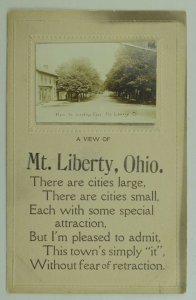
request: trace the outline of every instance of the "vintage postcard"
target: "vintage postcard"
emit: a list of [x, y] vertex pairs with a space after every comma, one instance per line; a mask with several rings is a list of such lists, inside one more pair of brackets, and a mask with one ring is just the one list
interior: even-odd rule
[[183, 12], [80, 11], [64, 10], [19, 10], [8, 13], [7, 139], [7, 287], [9, 292], [26, 293], [183, 293], [186, 289], [186, 129], [186, 18]]

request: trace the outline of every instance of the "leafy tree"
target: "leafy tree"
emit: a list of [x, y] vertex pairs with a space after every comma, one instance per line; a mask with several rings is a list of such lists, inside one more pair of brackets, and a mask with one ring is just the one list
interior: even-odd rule
[[[111, 70], [107, 75], [105, 83], [105, 88], [115, 93], [118, 96], [130, 100], [132, 99], [138, 102], [150, 101], [155, 103], [156, 99], [156, 52], [143, 49], [140, 49], [140, 47], [122, 45], [117, 55], [116, 60]], [[155, 48], [153, 42], [151, 48]]]
[[80, 101], [86, 98], [89, 93], [94, 93], [98, 92], [101, 84], [101, 81], [97, 72], [88, 60], [83, 58], [81, 59], [77, 59], [67, 63], [61, 65], [57, 68], [56, 72], [58, 76], [57, 85], [57, 91], [65, 91], [67, 95], [67, 99], [72, 99], [70, 100], [76, 99]]

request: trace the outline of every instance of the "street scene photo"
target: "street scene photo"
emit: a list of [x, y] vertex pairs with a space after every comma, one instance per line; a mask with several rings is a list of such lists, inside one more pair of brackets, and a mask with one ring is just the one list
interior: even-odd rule
[[152, 125], [156, 123], [156, 88], [157, 78], [156, 74], [157, 62], [157, 51], [155, 41], [130, 41], [132, 42], [112, 43], [59, 43], [37, 44], [36, 49], [36, 123], [93, 124], [118, 124], [137, 125], [141, 124]]

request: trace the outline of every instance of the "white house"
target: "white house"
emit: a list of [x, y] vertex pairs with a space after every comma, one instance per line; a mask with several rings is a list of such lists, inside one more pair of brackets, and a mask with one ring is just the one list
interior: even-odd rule
[[58, 100], [57, 95], [57, 89], [56, 84], [58, 76], [54, 73], [50, 72], [49, 71], [47, 66], [45, 66], [41, 69], [36, 69], [36, 104], [46, 103], [46, 102]]

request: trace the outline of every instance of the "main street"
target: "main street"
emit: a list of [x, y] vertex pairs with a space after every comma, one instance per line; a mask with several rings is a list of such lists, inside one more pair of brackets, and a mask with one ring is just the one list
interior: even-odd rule
[[84, 101], [79, 102], [59, 101], [51, 101], [47, 103], [42, 104], [36, 107], [36, 122], [45, 122], [49, 123], [51, 122], [60, 123], [94, 123], [103, 124], [108, 123], [139, 124], [151, 124], [155, 123], [156, 115], [156, 107], [152, 105], [145, 105], [125, 103], [122, 102], [118, 99], [112, 96], [111, 96], [109, 92], [105, 92], [102, 94], [98, 94], [91, 98]]

